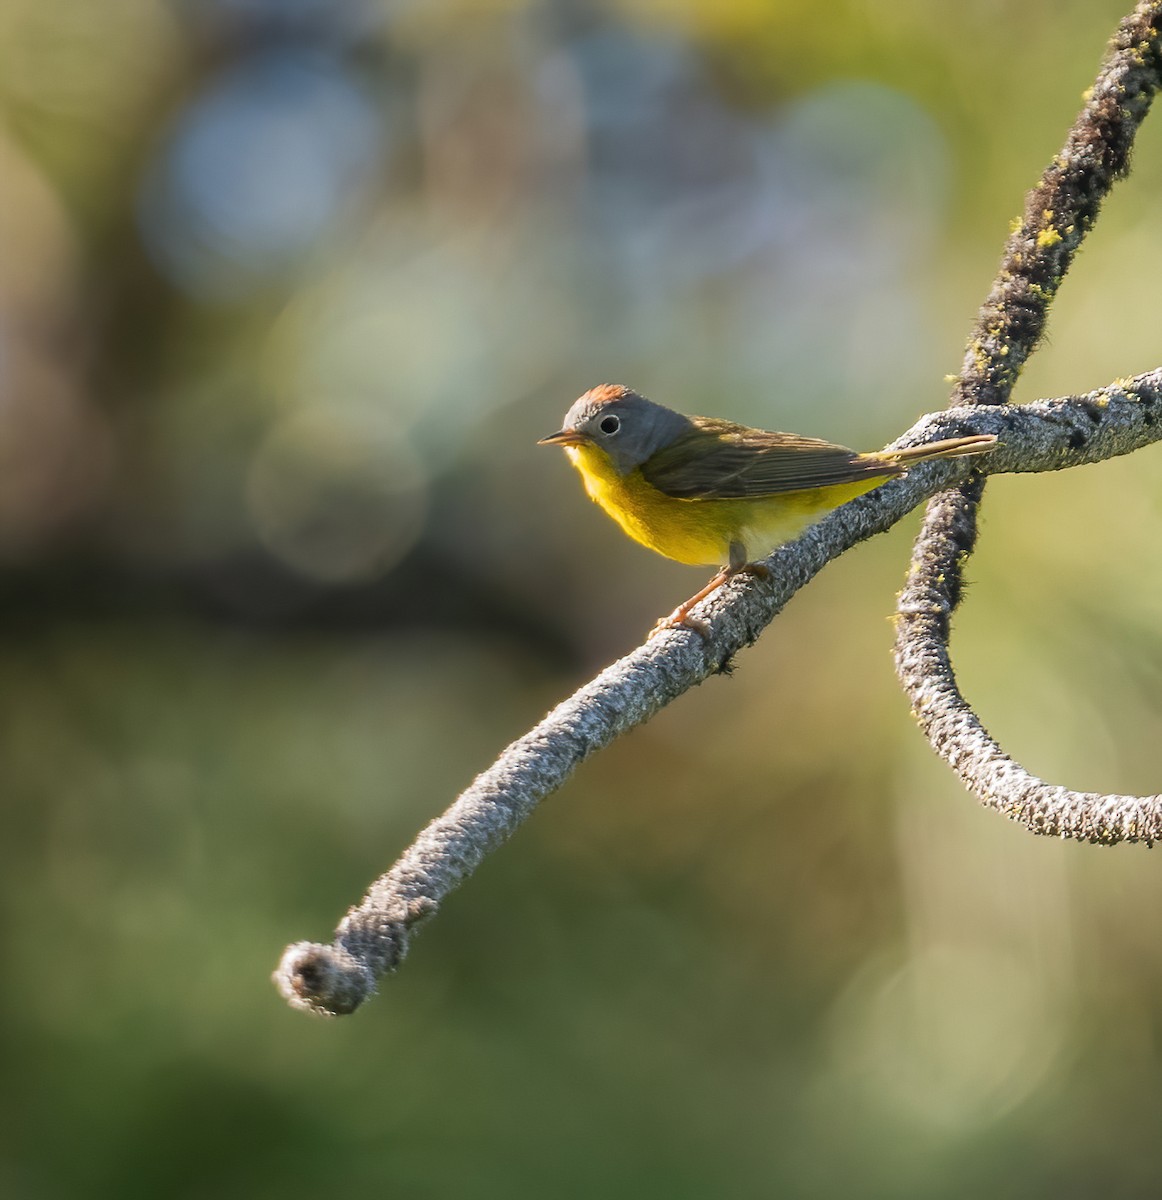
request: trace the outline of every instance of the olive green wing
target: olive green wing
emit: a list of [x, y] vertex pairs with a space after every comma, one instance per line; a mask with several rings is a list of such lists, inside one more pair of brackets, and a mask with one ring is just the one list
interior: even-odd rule
[[708, 418], [694, 418], [694, 427], [641, 464], [642, 475], [651, 485], [669, 496], [685, 499], [755, 497], [838, 485], [875, 477], [902, 474], [902, 469], [842, 446], [798, 435], [764, 431]]

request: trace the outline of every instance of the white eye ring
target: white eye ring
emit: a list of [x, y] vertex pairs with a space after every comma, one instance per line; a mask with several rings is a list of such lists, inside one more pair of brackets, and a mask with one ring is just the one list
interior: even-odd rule
[[604, 434], [612, 435], [618, 432], [621, 423], [619, 418], [615, 415], [611, 414], [604, 417], [599, 423], [598, 429]]

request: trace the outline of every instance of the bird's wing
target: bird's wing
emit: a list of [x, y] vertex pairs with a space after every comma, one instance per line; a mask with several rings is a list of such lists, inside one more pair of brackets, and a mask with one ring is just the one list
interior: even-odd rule
[[641, 468], [645, 480], [668, 496], [685, 499], [755, 497], [838, 485], [878, 476], [901, 474], [903, 470], [838, 445], [792, 434], [764, 431], [709, 418], [694, 418], [695, 427], [647, 459]]

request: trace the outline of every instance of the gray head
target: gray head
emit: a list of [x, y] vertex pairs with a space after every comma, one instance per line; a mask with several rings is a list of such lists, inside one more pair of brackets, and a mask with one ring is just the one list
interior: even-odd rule
[[652, 402], [622, 385], [604, 384], [594, 388], [579, 398], [568, 411], [561, 431], [540, 440], [540, 444], [568, 446], [590, 443], [604, 449], [619, 475], [626, 475], [692, 426], [687, 417]]

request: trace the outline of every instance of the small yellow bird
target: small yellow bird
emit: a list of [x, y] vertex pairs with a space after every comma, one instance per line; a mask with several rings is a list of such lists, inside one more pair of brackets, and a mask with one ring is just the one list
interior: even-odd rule
[[767, 574], [767, 568], [754, 560], [762, 558], [843, 503], [905, 473], [910, 466], [934, 459], [976, 455], [992, 449], [997, 439], [990, 435], [961, 437], [897, 451], [861, 453], [821, 440], [757, 429], [715, 418], [687, 417], [648, 400], [624, 386], [605, 383], [582, 395], [569, 410], [562, 429], [538, 443], [562, 446], [581, 475], [588, 494], [632, 538], [668, 558], [694, 565], [725, 564], [707, 585], [656, 625], [655, 631], [686, 625], [707, 633], [706, 625], [689, 617], [692, 608], [737, 573]]

